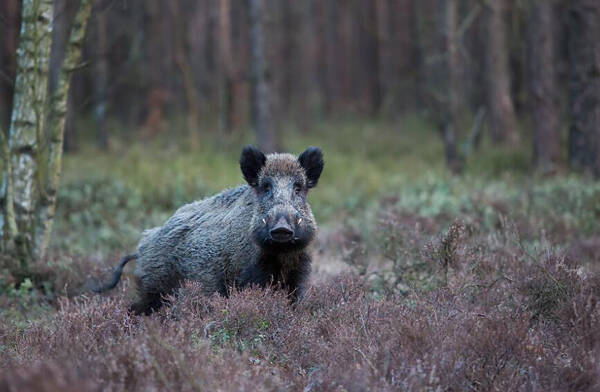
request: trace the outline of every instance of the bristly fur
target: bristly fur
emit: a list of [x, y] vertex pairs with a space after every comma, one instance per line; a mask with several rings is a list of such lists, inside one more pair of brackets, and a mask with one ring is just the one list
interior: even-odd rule
[[[163, 296], [170, 294], [186, 279], [200, 282], [206, 294], [217, 292], [227, 296], [231, 287], [242, 287], [250, 285], [266, 286], [271, 284], [287, 291], [293, 301], [301, 297], [310, 271], [311, 258], [308, 248], [316, 234], [317, 226], [306, 198], [309, 188], [316, 186], [323, 167], [322, 151], [315, 147], [308, 148], [301, 156], [301, 160], [290, 154], [264, 154], [256, 148], [248, 146], [243, 149], [240, 160], [240, 168], [248, 184], [224, 191], [212, 197], [183, 206], [162, 226], [145, 231], [137, 249], [137, 267], [135, 272], [140, 300], [131, 307], [136, 314], [147, 314], [161, 306]], [[283, 219], [293, 234], [286, 242], [279, 241], [271, 235], [274, 225]], [[117, 283], [112, 281], [104, 287], [112, 288]]]

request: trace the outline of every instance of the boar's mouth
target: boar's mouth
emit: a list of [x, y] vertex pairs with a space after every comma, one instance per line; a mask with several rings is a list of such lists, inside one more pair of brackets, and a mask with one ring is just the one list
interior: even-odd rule
[[312, 238], [313, 234], [299, 226], [293, 227], [288, 224], [284, 219], [279, 219], [276, 223], [270, 227], [258, 227], [254, 232], [254, 237], [257, 244], [263, 249], [277, 252], [281, 252], [297, 250], [304, 248], [308, 245]]
[[282, 244], [289, 243], [294, 241], [295, 235], [294, 229], [290, 226], [286, 219], [282, 215], [275, 224], [269, 231], [269, 239], [274, 242]]
[[282, 252], [299, 250], [304, 248], [308, 245], [308, 241], [305, 240], [298, 237], [294, 237], [288, 240], [279, 240], [273, 237], [269, 237], [264, 240], [260, 244], [263, 249], [272, 251], [277, 252]]

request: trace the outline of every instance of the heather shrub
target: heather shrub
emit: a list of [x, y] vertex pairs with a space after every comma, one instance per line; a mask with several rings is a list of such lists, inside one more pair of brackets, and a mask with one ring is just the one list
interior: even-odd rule
[[[91, 297], [61, 298], [57, 313], [27, 326], [17, 334], [5, 325], [0, 331], [0, 345], [3, 349], [4, 385], [32, 385], [11, 374], [24, 374], [22, 369], [36, 369], [46, 362], [55, 367], [49, 386], [66, 382], [82, 385], [80, 390], [146, 390], [150, 389], [273, 390], [330, 390], [399, 389], [502, 390], [545, 389], [594, 390], [597, 386], [598, 365], [594, 359], [599, 350], [597, 295], [599, 278], [596, 274], [569, 274], [573, 288], [569, 298], [554, 308], [554, 318], [546, 320], [531, 305], [524, 283], [545, 277], [544, 271], [508, 261], [485, 279], [462, 270], [455, 271], [447, 286], [421, 293], [374, 295], [366, 279], [357, 275], [343, 275], [311, 288], [302, 302], [292, 307], [281, 292], [256, 288], [235, 292], [228, 298], [203, 296], [197, 284], [189, 283], [172, 299], [173, 305], [150, 317], [133, 317], [126, 312], [127, 286], [111, 297]], [[527, 272], [531, 278], [521, 281], [509, 279], [491, 280], [500, 270], [507, 275]]]
[[[142, 229], [161, 223], [181, 204], [241, 182], [235, 162], [243, 135], [235, 135], [219, 146], [207, 140], [193, 155], [170, 145], [158, 148], [136, 146], [106, 159], [105, 154], [68, 155], [48, 263], [34, 266], [28, 282], [12, 274], [10, 260], [0, 260], [0, 390], [154, 391], [158, 390], [283, 391], [445, 390], [450, 391], [595, 391], [600, 389], [600, 285], [598, 219], [600, 215], [600, 183], [576, 176], [559, 176], [554, 179], [526, 178], [521, 171], [527, 161], [521, 157], [512, 162], [501, 156], [484, 157], [498, 177], [482, 168], [469, 168], [462, 178], [444, 175], [440, 159], [442, 146], [429, 143], [423, 151], [414, 148], [422, 134], [413, 131], [414, 139], [399, 140], [397, 130], [356, 123], [341, 125], [343, 138], [330, 139], [327, 127], [317, 136], [291, 136], [290, 151], [318, 140], [330, 154], [319, 191], [310, 196], [321, 230], [312, 279], [304, 300], [292, 306], [280, 290], [251, 288], [232, 292], [229, 298], [203, 296], [197, 283], [187, 282], [160, 311], [148, 317], [134, 317], [126, 311], [133, 299], [130, 265], [120, 286], [107, 296], [92, 296], [84, 289], [88, 279], [107, 273], [120, 255], [132, 251]], [[346, 268], [322, 268], [343, 261]]]

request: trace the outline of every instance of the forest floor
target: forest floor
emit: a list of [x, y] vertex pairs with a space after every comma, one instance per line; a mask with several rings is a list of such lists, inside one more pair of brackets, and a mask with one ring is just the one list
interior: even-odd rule
[[600, 192], [600, 182], [564, 172], [548, 178], [531, 174], [529, 146], [518, 149], [481, 148], [467, 157], [465, 174], [453, 177], [444, 168], [443, 147], [428, 123], [409, 117], [400, 123], [340, 121], [321, 124], [309, 133], [285, 132], [285, 148], [297, 154], [311, 144], [324, 148], [326, 166], [318, 186], [308, 197], [320, 227], [311, 285], [305, 300], [292, 310], [281, 293], [252, 289], [235, 293], [228, 299], [202, 296], [197, 285], [188, 282], [173, 304], [148, 317], [135, 317], [125, 311], [132, 298], [131, 266], [122, 284], [107, 296], [94, 296], [82, 289], [91, 277], [105, 276], [119, 257], [133, 250], [142, 230], [163, 223], [180, 205], [242, 183], [237, 157], [248, 135], [238, 132], [225, 137], [201, 136], [192, 152], [184, 137], [160, 137], [151, 144], [112, 139], [110, 152], [102, 152], [82, 141], [79, 150], [67, 155], [49, 261], [34, 268], [34, 279], [16, 285], [6, 263], [0, 275], [0, 390], [30, 391], [265, 390], [343, 391], [382, 390], [600, 390], [600, 382]]

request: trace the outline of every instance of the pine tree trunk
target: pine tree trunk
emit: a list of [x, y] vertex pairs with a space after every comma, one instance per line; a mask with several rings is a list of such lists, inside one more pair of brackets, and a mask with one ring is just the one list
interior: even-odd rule
[[359, 23], [360, 50], [363, 64], [363, 74], [366, 80], [364, 95], [367, 99], [367, 110], [370, 116], [374, 116], [378, 114], [381, 108], [382, 96], [380, 78], [380, 45], [378, 13], [377, 9], [381, 0], [372, 0], [360, 3], [364, 8], [358, 10], [362, 13], [362, 17]]
[[108, 133], [106, 127], [107, 95], [108, 71], [109, 67], [107, 57], [107, 40], [106, 17], [104, 12], [98, 12], [96, 18], [96, 31], [97, 47], [95, 48], [96, 56], [94, 83], [95, 116], [96, 124], [96, 134], [99, 147], [103, 150], [108, 150]]
[[300, 80], [296, 81], [298, 90], [298, 108], [295, 115], [300, 126], [302, 132], [308, 131], [311, 126], [311, 116], [315, 114], [319, 105], [318, 92], [320, 88], [318, 81], [319, 74], [318, 63], [319, 60], [318, 45], [316, 38], [317, 20], [315, 0], [310, 0], [299, 3], [301, 19], [302, 19], [300, 30], [298, 34], [298, 41], [300, 60], [299, 69], [301, 69]]
[[461, 67], [458, 49], [458, 5], [457, 0], [442, 0], [440, 7], [443, 17], [440, 21], [441, 32], [439, 38], [442, 44], [441, 48], [444, 55], [443, 67], [447, 72], [440, 71], [446, 79], [443, 84], [447, 92], [444, 97], [445, 102], [443, 102], [439, 110], [445, 112], [442, 130], [447, 166], [454, 173], [459, 173], [462, 169], [462, 162], [457, 150], [457, 134], [460, 130], [460, 119], [463, 108], [463, 100], [461, 91], [460, 68]]
[[296, 35], [298, 31], [294, 6], [291, 2], [284, 1], [281, 5], [282, 21], [282, 37], [280, 45], [278, 49], [281, 54], [281, 66], [282, 73], [281, 77], [280, 94], [279, 93], [280, 101], [279, 108], [288, 118], [292, 110], [292, 102], [295, 89], [294, 82], [295, 78], [300, 74], [296, 68], [298, 48], [297, 49]]
[[17, 70], [8, 145], [13, 179], [9, 179], [5, 171], [3, 178], [2, 195], [5, 201], [12, 198], [17, 232], [14, 238], [6, 238], [10, 233], [3, 228], [8, 210], [4, 207], [3, 218], [0, 222], [0, 233], [8, 247], [12, 249], [20, 261], [22, 270], [27, 271], [28, 263], [34, 256], [34, 247], [35, 211], [39, 189], [38, 178], [39, 139], [44, 129], [52, 30], [53, 4], [52, 0], [24, 0], [22, 6], [22, 23], [17, 54]]
[[234, 71], [231, 26], [231, 9], [229, 0], [219, 0], [219, 16], [218, 31], [220, 68], [219, 83], [220, 128], [226, 132], [230, 132], [233, 126], [234, 102], [233, 79]]
[[569, 159], [572, 166], [587, 172], [591, 172], [600, 178], [600, 22], [600, 2], [596, 0], [571, 0], [569, 12], [569, 49], [570, 75], [569, 94], [571, 123], [569, 135]]
[[200, 101], [196, 87], [195, 75], [192, 68], [185, 45], [186, 38], [185, 35], [185, 27], [182, 22], [186, 19], [182, 17], [181, 0], [171, 0], [168, 2], [171, 8], [173, 19], [175, 40], [174, 47], [175, 62], [183, 77], [183, 84], [187, 105], [187, 123], [190, 145], [192, 149], [196, 148], [199, 142], [198, 131]]
[[279, 142], [274, 128], [269, 81], [269, 77], [264, 32], [264, 25], [265, 13], [264, 0], [249, 0], [250, 32], [250, 36], [252, 79], [252, 93], [251, 102], [253, 123], [257, 136], [258, 144], [264, 151], [271, 152], [275, 151], [279, 149]]
[[321, 89], [322, 112], [326, 115], [330, 115], [339, 103], [337, 62], [338, 42], [336, 31], [338, 28], [338, 20], [339, 16], [338, 7], [338, 3], [334, 0], [317, 1], [316, 5], [320, 12], [320, 19], [318, 28], [319, 56], [320, 59], [317, 71], [318, 77], [318, 84]]
[[508, 59], [508, 51], [506, 39], [506, 24], [504, 18], [506, 0], [494, 0], [486, 2], [488, 18], [487, 22], [488, 40], [487, 44], [486, 67], [489, 122], [491, 137], [493, 142], [498, 143], [507, 142], [512, 145], [517, 144], [519, 140], [513, 103], [510, 91], [510, 77]]
[[530, 11], [529, 30], [529, 70], [528, 74], [530, 103], [534, 130], [534, 165], [543, 173], [549, 174], [555, 171], [558, 163], [560, 143], [558, 109], [556, 101], [554, 59], [554, 45], [553, 28], [555, 24], [554, 16], [553, 3], [545, 0], [535, 0]]
[[[86, 27], [90, 17], [94, 0], [81, 0], [80, 6], [75, 16], [56, 87], [50, 99], [50, 113], [47, 130], [48, 139], [48, 163], [44, 175], [45, 180], [44, 185], [40, 190], [39, 204], [36, 212], [37, 218], [34, 233], [33, 251], [32, 255], [35, 260], [43, 259], [48, 246], [56, 207], [57, 192], [62, 168], [62, 152], [67, 111], [68, 93], [72, 74], [77, 68], [80, 61]], [[40, 169], [45, 167], [40, 165]]]

